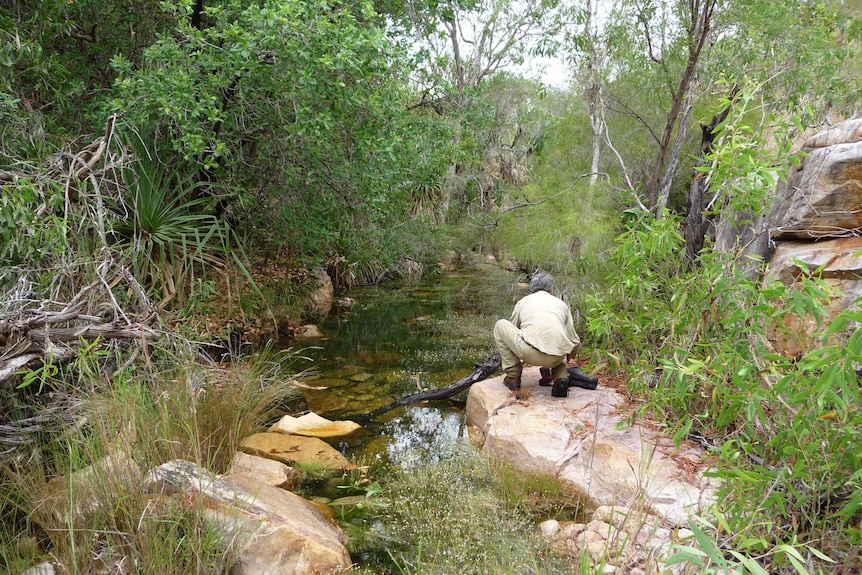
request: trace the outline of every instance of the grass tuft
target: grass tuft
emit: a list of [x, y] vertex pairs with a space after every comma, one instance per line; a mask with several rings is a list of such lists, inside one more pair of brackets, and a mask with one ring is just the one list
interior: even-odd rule
[[102, 368], [112, 363], [94, 355], [88, 369], [78, 366], [78, 380], [65, 391], [77, 398], [79, 418], [73, 423], [56, 417], [41, 431], [38, 444], [6, 455], [0, 470], [0, 572], [17, 573], [50, 558], [65, 573], [111, 572], [173, 575], [177, 573], [224, 574], [234, 559], [222, 544], [220, 534], [204, 523], [202, 503], [148, 494], [139, 489], [145, 472], [171, 459], [182, 458], [219, 473], [226, 471], [241, 438], [260, 430], [271, 405], [295, 393], [290, 380], [276, 368], [270, 355], [265, 362], [231, 370], [202, 367], [184, 344], [154, 350], [149, 360], [103, 377]]

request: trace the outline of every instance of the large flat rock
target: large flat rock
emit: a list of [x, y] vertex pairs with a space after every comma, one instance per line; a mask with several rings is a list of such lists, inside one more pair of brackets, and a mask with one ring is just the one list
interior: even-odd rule
[[279, 461], [286, 464], [304, 464], [319, 465], [327, 469], [338, 470], [350, 467], [351, 463], [337, 450], [319, 438], [301, 436], [275, 432], [261, 432], [245, 438], [240, 444], [240, 450], [245, 453]]
[[509, 461], [518, 468], [532, 472], [554, 475], [577, 490], [587, 505], [594, 508], [604, 505], [646, 509], [677, 525], [685, 525], [690, 515], [705, 510], [714, 500], [716, 484], [702, 475], [704, 452], [692, 446], [676, 450], [671, 440], [646, 427], [627, 425], [619, 413], [625, 398], [618, 392], [599, 383], [597, 390], [570, 388], [568, 398], [555, 398], [550, 395], [550, 387], [538, 387], [538, 368], [526, 368], [524, 372], [522, 386], [530, 391], [529, 399], [519, 401], [503, 385], [501, 376], [474, 384], [470, 390], [466, 407], [468, 424], [477, 426], [483, 452]]

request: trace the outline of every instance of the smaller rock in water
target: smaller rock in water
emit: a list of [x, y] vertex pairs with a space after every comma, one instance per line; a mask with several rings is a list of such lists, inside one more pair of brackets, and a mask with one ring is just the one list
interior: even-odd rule
[[306, 324], [298, 328], [295, 333], [295, 337], [301, 339], [313, 339], [322, 338], [323, 335], [318, 326], [313, 324]]
[[339, 421], [331, 421], [312, 412], [299, 417], [293, 417], [287, 414], [276, 423], [268, 431], [322, 438], [343, 437], [350, 435], [362, 428], [359, 424], [349, 420]]
[[350, 469], [352, 465], [340, 452], [319, 438], [270, 432], [263, 432], [251, 436], [243, 440], [239, 446], [242, 451], [249, 454], [276, 460], [288, 464], [296, 463], [301, 464], [318, 465], [326, 469], [335, 470]]

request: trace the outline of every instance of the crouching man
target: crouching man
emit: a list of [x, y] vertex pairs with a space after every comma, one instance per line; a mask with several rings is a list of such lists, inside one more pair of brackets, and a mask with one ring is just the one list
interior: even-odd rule
[[551, 393], [553, 397], [566, 397], [568, 393], [568, 376], [566, 363], [569, 355], [580, 345], [580, 340], [574, 328], [574, 322], [569, 305], [553, 294], [555, 285], [553, 276], [544, 272], [538, 272], [533, 275], [529, 289], [530, 293], [516, 303], [510, 320], [501, 319], [496, 322], [494, 329], [495, 342], [502, 359], [502, 368], [505, 373], [504, 383], [511, 391], [520, 389], [523, 363], [541, 367], [543, 379], [547, 378], [553, 381]]

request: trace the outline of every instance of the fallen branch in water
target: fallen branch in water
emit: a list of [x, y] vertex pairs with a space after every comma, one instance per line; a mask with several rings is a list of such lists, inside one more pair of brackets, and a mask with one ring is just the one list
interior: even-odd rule
[[441, 389], [424, 391], [397, 399], [392, 407], [442, 399], [451, 397], [468, 388], [473, 384], [477, 382], [485, 379], [497, 372], [501, 367], [501, 355], [498, 353], [492, 355], [481, 364], [476, 364], [472, 373]]

